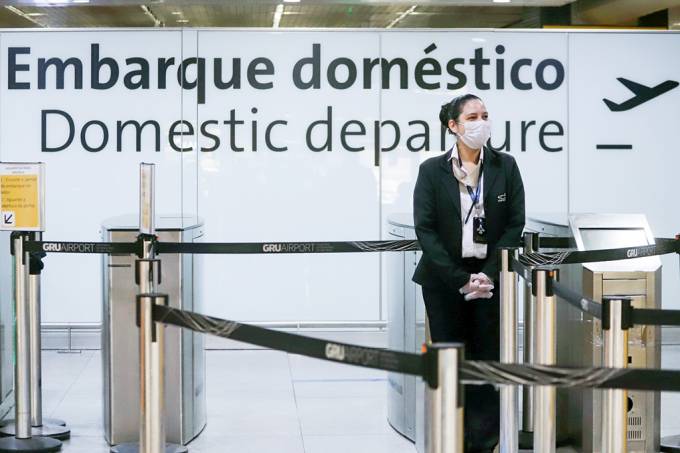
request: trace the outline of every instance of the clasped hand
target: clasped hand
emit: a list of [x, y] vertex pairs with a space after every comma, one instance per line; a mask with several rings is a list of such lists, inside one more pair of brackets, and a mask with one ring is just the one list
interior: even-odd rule
[[465, 300], [468, 301], [475, 299], [490, 299], [493, 295], [492, 291], [494, 287], [493, 283], [490, 278], [483, 273], [479, 273], [475, 274], [471, 274], [469, 282], [460, 289], [460, 293], [465, 295]]

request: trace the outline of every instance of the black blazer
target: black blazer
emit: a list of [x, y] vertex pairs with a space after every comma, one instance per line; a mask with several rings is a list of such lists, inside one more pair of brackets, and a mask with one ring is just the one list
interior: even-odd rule
[[[456, 291], [469, 281], [469, 274], [461, 268], [462, 250], [462, 229], [459, 182], [453, 174], [452, 163], [448, 159], [452, 151], [427, 160], [420, 165], [413, 198], [415, 229], [423, 254], [413, 276], [413, 281], [423, 286], [439, 288], [446, 287]], [[498, 280], [497, 247], [519, 246], [525, 222], [525, 202], [523, 182], [515, 160], [511, 155], [495, 151], [485, 146], [483, 172], [483, 197], [488, 239], [487, 258], [481, 271], [494, 280]]]

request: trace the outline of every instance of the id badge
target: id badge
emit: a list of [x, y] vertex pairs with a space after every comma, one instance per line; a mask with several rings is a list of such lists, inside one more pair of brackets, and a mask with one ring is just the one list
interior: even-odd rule
[[481, 217], [473, 217], [473, 242], [479, 244], [487, 244], [487, 238], [486, 219]]

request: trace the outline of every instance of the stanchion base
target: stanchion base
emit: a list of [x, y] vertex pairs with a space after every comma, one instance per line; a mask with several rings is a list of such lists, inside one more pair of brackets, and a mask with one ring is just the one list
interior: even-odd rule
[[50, 438], [45, 438], [35, 437], [27, 439], [19, 439], [12, 437], [9, 437], [0, 439], [0, 453], [20, 452], [25, 453], [47, 453], [56, 452], [60, 450], [63, 444], [58, 440]]
[[[111, 447], [110, 453], [139, 453], [139, 443], [123, 443]], [[165, 453], [187, 453], [188, 451], [187, 447], [181, 445], [166, 443]]]
[[674, 436], [670, 436], [662, 438], [661, 441], [660, 451], [663, 452], [680, 453], [680, 435], [676, 435]]
[[[68, 440], [70, 437], [70, 429], [64, 426], [43, 424], [43, 426], [37, 427], [32, 427], [31, 434], [32, 437], [47, 437], [62, 440]], [[0, 428], [0, 436], [5, 437], [14, 437], [16, 434], [16, 426], [13, 422]]]

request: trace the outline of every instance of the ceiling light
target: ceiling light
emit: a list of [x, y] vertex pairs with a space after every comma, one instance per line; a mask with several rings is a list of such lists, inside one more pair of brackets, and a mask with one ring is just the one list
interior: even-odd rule
[[187, 23], [190, 21], [187, 19], [177, 19], [176, 22], [181, 23]]
[[72, 0], [73, 3], [89, 3], [90, 0]]
[[510, 0], [493, 0], [493, 3], [509, 3], [512, 1]]
[[300, 3], [301, 0], [282, 0], [286, 3]]
[[32, 17], [36, 17], [45, 16], [45, 13], [42, 13], [35, 12], [31, 13], [26, 13], [26, 15]]
[[414, 13], [417, 7], [417, 5], [413, 5], [407, 10], [399, 14], [397, 18], [396, 18], [385, 27], [389, 29], [393, 28], [396, 24], [409, 15]]
[[284, 10], [284, 5], [282, 4], [278, 4], [275, 11], [272, 27], [275, 28], [279, 28], [280, 23]]
[[182, 15], [182, 12], [180, 11], [172, 11], [171, 14], [176, 15]]

